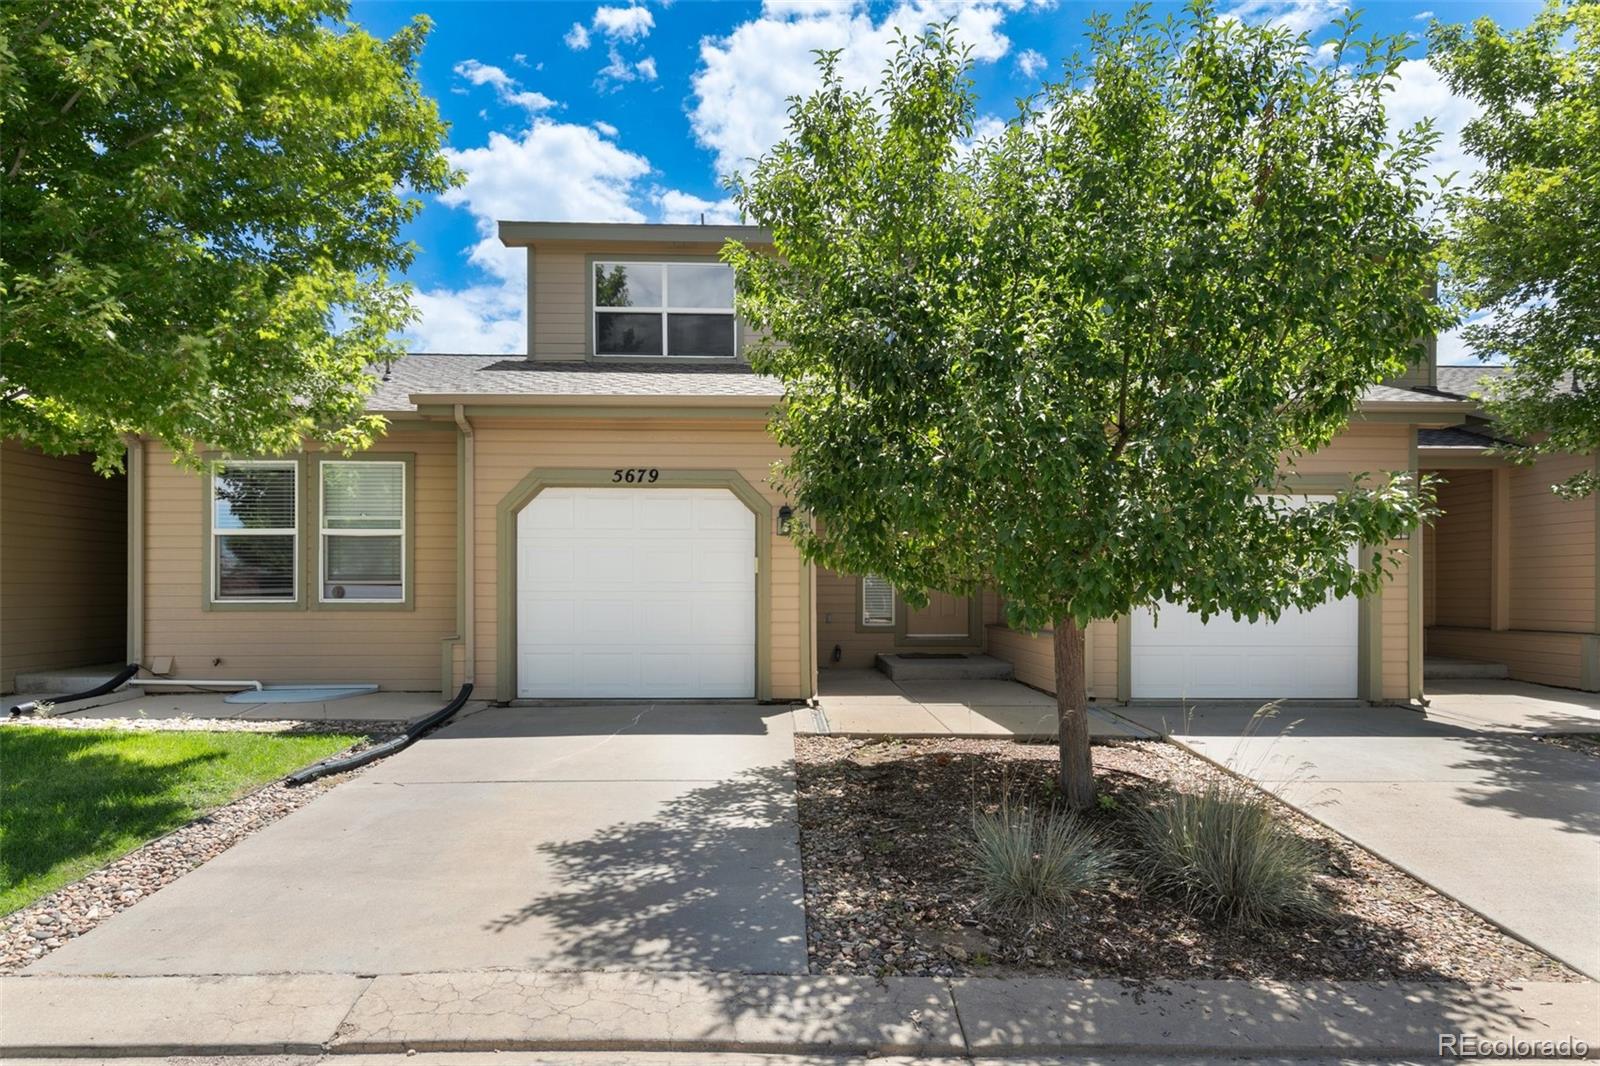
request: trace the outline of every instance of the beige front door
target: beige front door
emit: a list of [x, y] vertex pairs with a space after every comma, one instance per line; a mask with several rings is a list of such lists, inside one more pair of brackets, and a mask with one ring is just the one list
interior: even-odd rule
[[968, 597], [960, 597], [934, 591], [923, 608], [909, 611], [907, 619], [906, 636], [913, 639], [931, 639], [936, 638], [966, 640], [970, 638], [970, 601]]

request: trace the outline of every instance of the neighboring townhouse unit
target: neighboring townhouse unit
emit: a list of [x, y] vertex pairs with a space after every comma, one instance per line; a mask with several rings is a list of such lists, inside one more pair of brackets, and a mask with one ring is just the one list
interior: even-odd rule
[[1510, 678], [1600, 692], [1600, 540], [1600, 494], [1577, 500], [1563, 499], [1551, 487], [1583, 469], [1596, 469], [1600, 456], [1546, 456], [1529, 465], [1514, 464], [1492, 450], [1501, 441], [1475, 401], [1484, 386], [1505, 372], [1503, 367], [1437, 366], [1435, 385], [1444, 394], [1475, 400], [1464, 426], [1419, 432], [1419, 466], [1438, 477], [1439, 516], [1432, 531], [1433, 550], [1424, 556], [1425, 649], [1428, 657], [1457, 657], [1502, 665]]
[[[987, 652], [1014, 662], [1020, 680], [1051, 689], [1049, 635], [1010, 631], [995, 596], [938, 595], [914, 612], [882, 581], [809, 567], [786, 536], [791, 504], [769, 482], [780, 452], [765, 428], [782, 389], [744, 363], [748, 331], [733, 313], [733, 276], [716, 258], [725, 239], [764, 243], [768, 235], [755, 227], [503, 222], [501, 240], [527, 252], [530, 301], [528, 356], [412, 354], [386, 373], [370, 403], [392, 426], [369, 452], [347, 457], [315, 446], [291, 457], [225, 457], [205, 475], [181, 468], [156, 444], [137, 444], [132, 455], [131, 654], [176, 676], [376, 682], [389, 689], [451, 689], [470, 677], [483, 698], [810, 698], [821, 670], [869, 666], [882, 651]], [[1417, 531], [1399, 575], [1368, 601], [1342, 600], [1271, 623], [1200, 622], [1177, 608], [1095, 623], [1089, 631], [1092, 691], [1099, 699], [1309, 697], [1404, 701], [1421, 695], [1426, 531]], [[1468, 399], [1433, 389], [1398, 385], [1373, 387], [1349, 429], [1324, 450], [1297, 463], [1292, 488], [1309, 497], [1334, 492], [1360, 473], [1418, 469], [1418, 430], [1453, 430], [1476, 408]]]
[[92, 455], [50, 456], [12, 439], [0, 442], [0, 693], [14, 693], [18, 674], [121, 662], [126, 620], [126, 478], [101, 476], [94, 471]]

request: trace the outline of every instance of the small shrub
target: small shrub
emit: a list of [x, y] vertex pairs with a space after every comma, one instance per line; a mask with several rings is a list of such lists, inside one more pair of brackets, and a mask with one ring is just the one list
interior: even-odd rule
[[1132, 865], [1155, 888], [1178, 897], [1192, 914], [1233, 924], [1258, 924], [1289, 918], [1313, 918], [1327, 913], [1327, 901], [1314, 884], [1319, 862], [1313, 846], [1282, 823], [1269, 798], [1239, 782], [1213, 780], [1198, 794], [1174, 792], [1136, 811], [1133, 819], [1141, 847]]
[[1116, 855], [1076, 818], [1055, 809], [1039, 814], [1006, 799], [995, 813], [979, 812], [974, 813], [970, 863], [986, 904], [1001, 916], [1035, 920], [1066, 908], [1075, 892], [1104, 885], [1115, 872]]

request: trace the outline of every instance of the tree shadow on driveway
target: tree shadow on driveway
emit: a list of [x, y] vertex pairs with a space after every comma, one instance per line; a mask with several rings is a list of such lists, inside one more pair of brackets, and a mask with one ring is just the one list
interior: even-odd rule
[[742, 771], [724, 780], [702, 784], [663, 799], [653, 817], [614, 825], [580, 839], [546, 842], [538, 847], [551, 865], [552, 888], [518, 909], [487, 921], [485, 928], [500, 933], [537, 919], [554, 929], [564, 963], [587, 969], [654, 969], [803, 974], [807, 965], [803, 896], [792, 768], [786, 764]]

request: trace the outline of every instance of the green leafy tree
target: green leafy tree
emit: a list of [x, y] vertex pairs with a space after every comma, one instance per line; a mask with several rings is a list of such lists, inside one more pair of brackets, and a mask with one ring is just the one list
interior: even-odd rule
[[95, 451], [102, 471], [120, 466], [123, 433], [148, 433], [191, 459], [202, 444], [246, 454], [288, 452], [310, 431], [344, 447], [366, 444], [383, 422], [364, 413], [368, 366], [403, 354], [395, 334], [411, 317], [407, 288], [390, 280], [414, 255], [398, 233], [421, 205], [411, 193], [441, 192], [456, 179], [440, 152], [445, 126], [415, 78], [428, 24], [422, 17], [385, 42], [347, 23], [344, 0], [8, 0], [0, 11], [0, 431], [52, 452]]
[[[875, 94], [848, 91], [825, 53], [820, 91], [792, 103], [788, 135], [734, 185], [740, 207], [773, 233], [774, 254], [730, 244], [724, 255], [738, 267], [740, 310], [771, 338], [752, 352], [756, 366], [781, 378], [787, 398], [773, 431], [790, 452], [777, 477], [814, 524], [797, 533], [808, 556], [834, 569], [885, 576], [915, 605], [930, 591], [998, 590], [1011, 626], [1054, 630], [1064, 794], [1078, 807], [1092, 802], [1082, 627], [1166, 600], [1202, 614], [1261, 618], [1376, 589], [1395, 562], [1388, 545], [1427, 512], [1423, 492], [1405, 476], [1374, 475], [1334, 499], [1297, 508], [1262, 489], [1294, 489], [1280, 472], [1343, 429], [1368, 385], [1402, 370], [1443, 316], [1427, 295], [1435, 266], [1420, 171], [1433, 136], [1425, 126], [1387, 142], [1382, 94], [1393, 79], [1405, 42], [1340, 40], [1331, 63], [1317, 63], [1304, 39], [1219, 18], [1203, 4], [1161, 24], [1136, 7], [1121, 24], [1090, 20], [1088, 49], [996, 136], [971, 144], [975, 113], [967, 57], [944, 28], [902, 45]], [[1352, 562], [1352, 546], [1378, 546]]]
[[[1433, 24], [1430, 30], [1431, 60], [1455, 93], [1473, 98], [1481, 111], [1463, 130], [1463, 143], [1483, 166], [1468, 185], [1449, 197], [1453, 236], [1448, 245], [1449, 281], [1468, 310], [1486, 313], [1463, 333], [1480, 358], [1506, 360], [1510, 371], [1487, 392], [1485, 404], [1504, 432], [1531, 444], [1506, 453], [1526, 463], [1549, 453], [1591, 453], [1600, 447], [1600, 3], [1549, 4], [1526, 29], [1505, 33], [1486, 17], [1471, 26]], [[1597, 474], [1588, 470], [1556, 488], [1565, 495], [1582, 496], [1597, 490]]]

